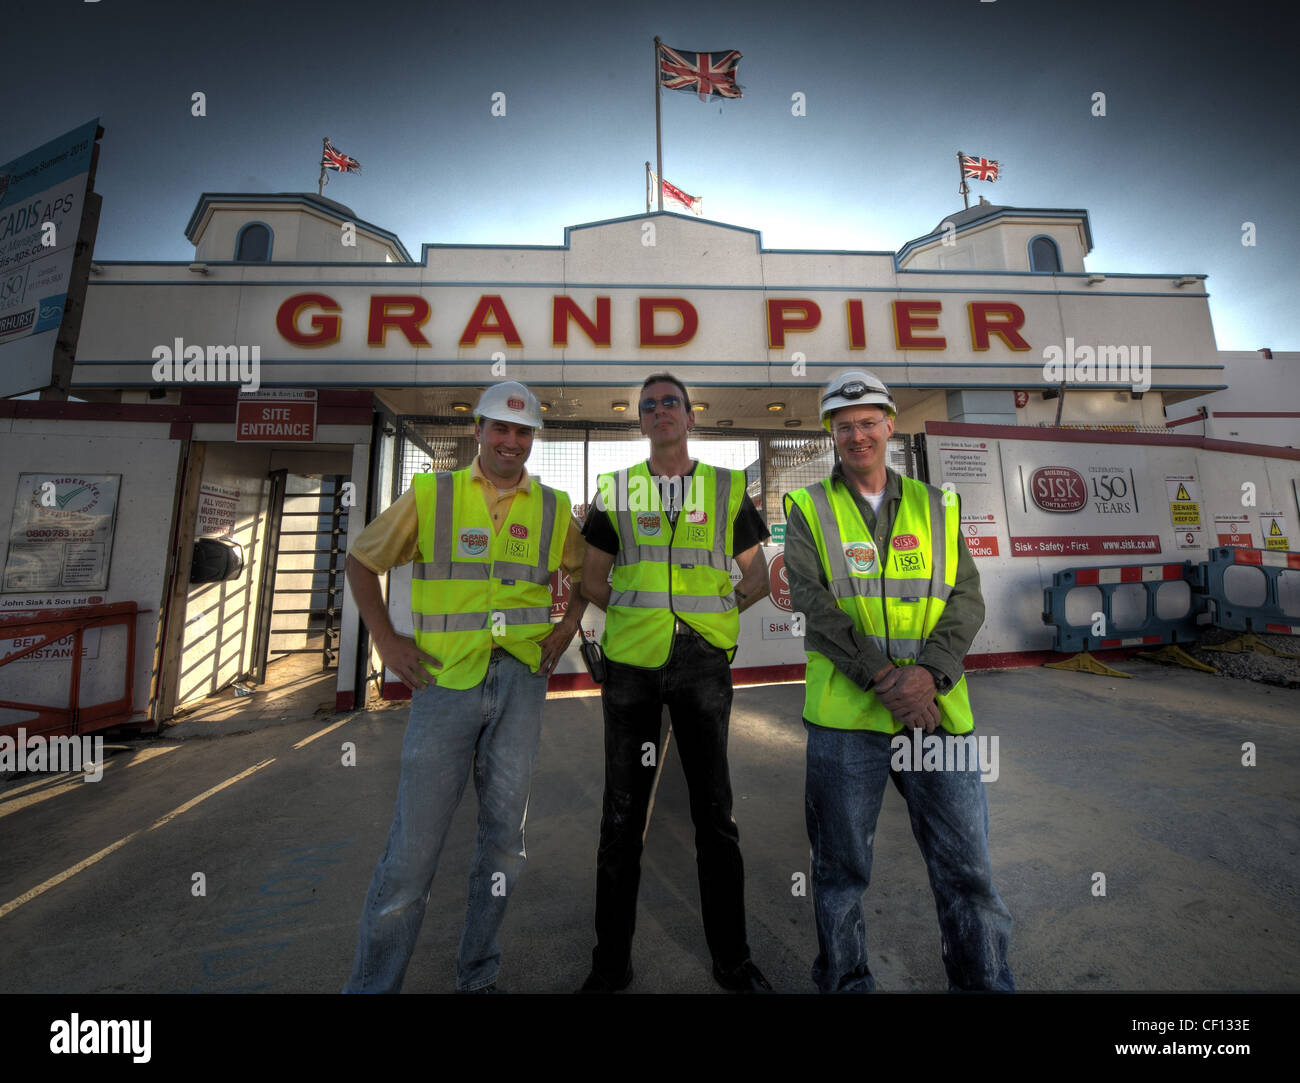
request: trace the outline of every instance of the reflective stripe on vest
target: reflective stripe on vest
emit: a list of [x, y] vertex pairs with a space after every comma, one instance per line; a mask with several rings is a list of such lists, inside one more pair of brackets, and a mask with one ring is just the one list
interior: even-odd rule
[[675, 525], [666, 513], [646, 462], [599, 478], [603, 506], [619, 538], [603, 640], [604, 651], [614, 661], [654, 669], [668, 661], [677, 615], [713, 645], [729, 651], [737, 645], [739, 616], [730, 573], [733, 555], [733, 524], [745, 497], [744, 473], [697, 464]]
[[[887, 657], [898, 664], [914, 664], [942, 614], [955, 581], [959, 525], [956, 505], [946, 507], [941, 492], [909, 478], [900, 477], [902, 496], [885, 553], [880, 554], [851, 493], [839, 482], [828, 481], [786, 495], [786, 501], [796, 503], [809, 525], [830, 590], [840, 609], [852, 617], [859, 632]], [[873, 730], [894, 733], [904, 728], [880, 703], [874, 692], [864, 692], [820, 653], [809, 649], [805, 685], [805, 719], [832, 728]], [[974, 726], [964, 676], [948, 693], [937, 697], [943, 727], [951, 733], [965, 733]], [[936, 523], [943, 525], [937, 539], [933, 528]]]
[[495, 533], [484, 497], [467, 469], [452, 473], [416, 474], [412, 483], [416, 494], [420, 554], [414, 563], [411, 590], [414, 637], [418, 645], [443, 663], [435, 675], [440, 687], [470, 688], [483, 680], [493, 647], [503, 648], [536, 671], [540, 663], [540, 642], [551, 630], [549, 581], [561, 562], [570, 513], [568, 496], [535, 481], [512, 500], [505, 523]]

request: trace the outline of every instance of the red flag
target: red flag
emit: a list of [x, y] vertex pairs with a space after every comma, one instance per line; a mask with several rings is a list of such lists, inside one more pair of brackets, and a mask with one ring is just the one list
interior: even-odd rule
[[[662, 183], [663, 194], [665, 198], [676, 202], [698, 216], [702, 216], [702, 197], [691, 196], [664, 179]], [[650, 169], [651, 184], [658, 182], [659, 178], [654, 171]]]

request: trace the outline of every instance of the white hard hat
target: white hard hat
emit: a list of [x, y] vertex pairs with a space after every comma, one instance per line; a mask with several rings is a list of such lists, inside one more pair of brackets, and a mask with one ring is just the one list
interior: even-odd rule
[[896, 406], [887, 386], [873, 373], [867, 370], [852, 370], [834, 377], [826, 386], [821, 398], [820, 415], [822, 426], [830, 431], [829, 415], [842, 407], [860, 405], [876, 405], [884, 407], [890, 417], [896, 416]]
[[485, 418], [528, 426], [535, 429], [540, 428], [543, 423], [539, 400], [526, 386], [516, 381], [507, 381], [491, 386], [483, 392], [474, 413], [476, 421]]

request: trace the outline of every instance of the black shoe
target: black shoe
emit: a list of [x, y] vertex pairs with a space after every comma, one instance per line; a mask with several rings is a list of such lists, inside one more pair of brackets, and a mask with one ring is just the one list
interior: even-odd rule
[[584, 994], [606, 994], [619, 992], [624, 990], [631, 984], [634, 975], [632, 965], [629, 963], [626, 973], [619, 981], [611, 981], [594, 969], [593, 969], [578, 992]]
[[712, 972], [715, 979], [727, 990], [738, 993], [768, 993], [774, 990], [751, 960], [747, 960], [732, 969], [724, 971], [715, 962]]
[[457, 992], [467, 995], [482, 994], [504, 994], [505, 990], [498, 988], [495, 982], [488, 985], [471, 990], [461, 990]]

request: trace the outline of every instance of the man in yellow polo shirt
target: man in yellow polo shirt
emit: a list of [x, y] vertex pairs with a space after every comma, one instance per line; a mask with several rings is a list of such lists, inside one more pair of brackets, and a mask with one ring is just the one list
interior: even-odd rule
[[[511, 890], [524, 864], [524, 826], [548, 677], [576, 631], [586, 604], [576, 586], [564, 619], [551, 626], [549, 580], [561, 566], [578, 585], [586, 546], [573, 521], [568, 496], [531, 479], [524, 467], [542, 418], [538, 400], [525, 386], [511, 380], [485, 390], [474, 415], [478, 455], [471, 467], [454, 473], [416, 475], [411, 489], [364, 529], [348, 552], [347, 576], [362, 617], [387, 668], [412, 689], [410, 718], [403, 745], [401, 778], [393, 824], [366, 897], [354, 963], [345, 992], [398, 992], [415, 945], [442, 845], [472, 767], [478, 798], [478, 837], [469, 880], [468, 910], [457, 960], [458, 992], [495, 992], [500, 957], [497, 935]], [[391, 568], [413, 560], [413, 637], [397, 635], [389, 619], [378, 579]]]

